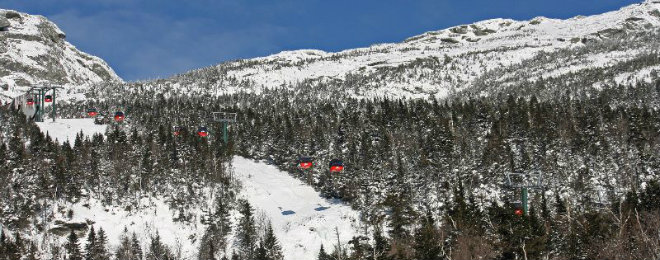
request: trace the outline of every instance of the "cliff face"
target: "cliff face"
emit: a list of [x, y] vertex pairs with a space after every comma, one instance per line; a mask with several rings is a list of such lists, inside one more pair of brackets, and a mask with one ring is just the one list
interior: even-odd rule
[[58, 27], [43, 16], [36, 16], [9, 10], [0, 9], [0, 97], [7, 98], [21, 94], [30, 84], [48, 83], [67, 86], [71, 85], [75, 86], [103, 82], [121, 82], [122, 80], [102, 59], [82, 52], [66, 41], [66, 35]]

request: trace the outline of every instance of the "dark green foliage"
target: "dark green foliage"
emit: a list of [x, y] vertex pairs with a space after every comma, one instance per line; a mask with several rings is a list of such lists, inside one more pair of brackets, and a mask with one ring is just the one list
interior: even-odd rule
[[241, 218], [237, 227], [237, 239], [239, 243], [240, 255], [242, 259], [251, 259], [254, 257], [257, 246], [257, 238], [256, 226], [253, 214], [253, 209], [247, 201], [243, 200], [239, 202], [239, 213], [241, 214]]
[[323, 245], [322, 244], [317, 257], [317, 260], [329, 260], [333, 258], [327, 253], [326, 252]]
[[[146, 255], [146, 260], [171, 260], [175, 259], [169, 248], [161, 242], [159, 233], [155, 234], [157, 235], [151, 237], [151, 240], [148, 247]], [[210, 260], [216, 260], [212, 255], [208, 258], [204, 258]]]
[[65, 259], [70, 260], [83, 260], [83, 257], [80, 248], [77, 236], [73, 230], [71, 230], [71, 231], [68, 237], [67, 236], [67, 241], [64, 247], [66, 254], [67, 258]]
[[265, 259], [270, 260], [282, 260], [284, 259], [281, 246], [278, 241], [275, 235], [273, 230], [272, 225], [267, 225], [266, 229], [262, 243], [260, 243], [265, 251]]
[[93, 260], [97, 259], [96, 253], [95, 250], [98, 247], [96, 234], [94, 230], [94, 227], [92, 226], [88, 234], [87, 239], [85, 246], [85, 249], [84, 260]]
[[142, 260], [142, 250], [134, 232], [129, 239], [129, 234], [126, 228], [120, 239], [120, 243], [118, 247], [115, 252], [115, 259], [136, 260]]

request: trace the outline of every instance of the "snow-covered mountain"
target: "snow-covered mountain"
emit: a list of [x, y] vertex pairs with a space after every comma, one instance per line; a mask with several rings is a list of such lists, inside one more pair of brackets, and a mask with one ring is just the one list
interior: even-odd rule
[[[472, 92], [483, 95], [492, 94], [509, 86], [529, 82], [533, 83], [541, 79], [556, 78], [593, 69], [602, 70], [605, 77], [572, 79], [586, 87], [591, 86], [598, 88], [603, 85], [641, 81], [650, 82], [660, 66], [656, 61], [638, 66], [629, 66], [628, 62], [658, 56], [658, 30], [660, 26], [660, 1], [648, 1], [624, 7], [619, 10], [591, 16], [579, 16], [565, 20], [538, 17], [528, 21], [517, 21], [509, 19], [493, 19], [426, 33], [409, 38], [399, 43], [381, 44], [333, 53], [316, 50], [286, 51], [266, 57], [232, 61], [178, 75], [169, 79], [156, 81], [163, 91], [177, 90], [193, 95], [206, 93], [215, 94], [242, 92], [258, 93], [263, 90], [283, 87], [294, 89], [309, 86], [320, 96], [339, 93], [357, 97], [383, 96], [416, 98], [445, 97], [453, 93]], [[155, 82], [141, 82], [140, 85], [151, 85]]]
[[[493, 19], [421, 34], [397, 43], [382, 44], [332, 53], [319, 50], [304, 50], [286, 51], [265, 57], [232, 61], [184, 73], [165, 79], [124, 84], [102, 60], [80, 52], [62, 39], [63, 33], [43, 17], [3, 11], [11, 24], [8, 31], [0, 32], [0, 38], [12, 44], [0, 50], [5, 63], [10, 64], [11, 72], [0, 72], [3, 84], [22, 85], [41, 80], [76, 86], [102, 82], [125, 90], [137, 92], [147, 89], [162, 93], [179, 93], [189, 95], [219, 95], [239, 92], [260, 93], [267, 89], [285, 88], [307, 92], [312, 96], [346, 95], [353, 97], [386, 96], [396, 98], [442, 98], [454, 95], [494, 95], [501, 91], [546, 92], [561, 91], [568, 84], [579, 84], [580, 88], [592, 87], [597, 89], [618, 84], [633, 84], [637, 82], [652, 82], [660, 66], [658, 58], [660, 19], [660, 0], [649, 1], [624, 7], [619, 10], [591, 16], [579, 16], [564, 20], [538, 17], [528, 21], [517, 21], [509, 19]], [[73, 93], [90, 93], [89, 87], [78, 87]], [[47, 48], [58, 50], [54, 55]], [[110, 96], [115, 88], [108, 89]], [[543, 85], [542, 89], [533, 85]]]
[[66, 35], [53, 23], [42, 16], [26, 14], [10, 10], [0, 9], [0, 97], [11, 97], [23, 93], [29, 85], [38, 84], [43, 82], [60, 85], [82, 85], [103, 82], [121, 82], [122, 80], [102, 59], [82, 52], [65, 40]]

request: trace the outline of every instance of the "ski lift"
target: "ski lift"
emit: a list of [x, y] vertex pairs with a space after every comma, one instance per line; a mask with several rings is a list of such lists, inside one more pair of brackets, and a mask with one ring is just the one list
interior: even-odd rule
[[332, 159], [329, 164], [330, 168], [330, 172], [339, 172], [343, 171], [344, 165], [342, 161], [338, 159]]
[[209, 134], [208, 130], [206, 126], [200, 126], [197, 131], [198, 136], [203, 137], [207, 137]]
[[87, 113], [90, 117], [94, 117], [98, 115], [98, 113], [96, 109], [94, 108], [89, 108], [87, 109]]
[[45, 101], [45, 102], [49, 103], [53, 101], [53, 99], [51, 95], [46, 95], [44, 99]]
[[33, 98], [27, 98], [26, 104], [29, 106], [35, 105], [33, 104], [35, 103]]
[[182, 128], [183, 127], [178, 126], [174, 126], [173, 129], [173, 135], [175, 136], [179, 136], [181, 134]]
[[300, 157], [298, 161], [300, 169], [308, 169], [313, 167], [313, 162], [312, 158], [308, 157]]
[[119, 111], [117, 111], [114, 116], [114, 120], [119, 123], [120, 122], [122, 122], [125, 118], [125, 116], [123, 112]]

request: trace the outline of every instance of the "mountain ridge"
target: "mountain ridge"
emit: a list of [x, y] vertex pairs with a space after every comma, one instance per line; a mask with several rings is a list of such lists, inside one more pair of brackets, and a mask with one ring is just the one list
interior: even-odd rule
[[[342, 95], [361, 98], [380, 97], [403, 98], [445, 98], [457, 94], [471, 92], [486, 82], [493, 85], [482, 93], [469, 94], [488, 95], [499, 91], [499, 86], [516, 85], [520, 83], [504, 80], [512, 76], [492, 73], [510, 68], [520, 75], [532, 74], [532, 79], [563, 76], [568, 73], [588, 69], [608, 69], [612, 66], [630, 61], [640, 55], [654, 55], [658, 41], [654, 39], [660, 28], [660, 1], [647, 1], [642, 3], [625, 6], [618, 10], [590, 16], [577, 16], [564, 20], [540, 17], [525, 21], [497, 18], [425, 33], [408, 38], [398, 43], [384, 43], [336, 52], [308, 49], [284, 51], [269, 56], [231, 61], [179, 74], [169, 78], [152, 81], [142, 81], [137, 84], [148, 86], [156, 83], [175, 92], [215, 95], [237, 93], [261, 93], [265, 90], [282, 88], [295, 90], [305, 85], [320, 91], [311, 93], [318, 96], [331, 95]], [[629, 71], [603, 78], [585, 85], [593, 87], [638, 81], [652, 82], [651, 72], [657, 70], [657, 64], [643, 68], [648, 72]], [[581, 49], [582, 56], [560, 60], [556, 57], [550, 57], [546, 62], [535, 67], [520, 67], [541, 58]], [[625, 79], [623, 73], [633, 73], [631, 80]], [[542, 66], [554, 66], [558, 68], [544, 70]]]

